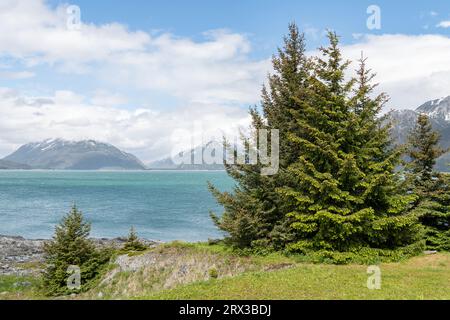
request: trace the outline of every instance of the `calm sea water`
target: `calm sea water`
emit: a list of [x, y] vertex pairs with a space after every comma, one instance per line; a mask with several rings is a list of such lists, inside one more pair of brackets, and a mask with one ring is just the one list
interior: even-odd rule
[[50, 238], [56, 225], [74, 202], [92, 224], [92, 237], [113, 237], [126, 235], [131, 226], [135, 227], [139, 235], [146, 238], [166, 241], [173, 240], [198, 241], [222, 236], [213, 224], [209, 216], [210, 209], [221, 214], [222, 210], [207, 189], [207, 181], [210, 181], [222, 190], [230, 190], [235, 183], [223, 172], [218, 171], [198, 172], [158, 171], [113, 172], [57, 171], [0, 171], [0, 234], [19, 235], [30, 238]]

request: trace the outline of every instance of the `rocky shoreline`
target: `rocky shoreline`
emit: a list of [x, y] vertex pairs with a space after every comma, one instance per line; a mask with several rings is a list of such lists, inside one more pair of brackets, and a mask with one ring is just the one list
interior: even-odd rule
[[[41, 273], [44, 265], [43, 250], [43, 245], [46, 240], [40, 239], [26, 239], [20, 236], [14, 236], [0, 235], [0, 275], [8, 275], [23, 276], [37, 274]], [[100, 247], [110, 246], [108, 247], [120, 248], [125, 243], [126, 239], [122, 238], [106, 239], [108, 238], [93, 238], [94, 243]], [[149, 246], [156, 245], [161, 242], [145, 239], [141, 239], [142, 242]]]

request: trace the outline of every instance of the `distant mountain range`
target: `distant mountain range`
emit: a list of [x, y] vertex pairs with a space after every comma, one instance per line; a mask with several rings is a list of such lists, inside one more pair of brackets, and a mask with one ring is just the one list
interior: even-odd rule
[[[450, 96], [445, 98], [429, 101], [420, 106], [415, 110], [407, 110], [395, 111], [390, 114], [393, 121], [392, 136], [396, 144], [402, 144], [406, 142], [408, 134], [415, 126], [418, 116], [423, 113], [429, 116], [434, 129], [440, 133], [441, 137], [440, 143], [443, 148], [450, 148]], [[220, 164], [210, 165], [205, 164], [201, 165], [187, 164], [175, 164], [171, 157], [168, 157], [148, 164], [148, 167], [152, 169], [191, 170], [223, 170], [224, 166]], [[450, 153], [447, 153], [438, 159], [436, 169], [440, 171], [450, 171], [450, 167], [446, 165], [450, 162]], [[189, 151], [184, 151], [190, 154], [190, 158], [194, 160], [194, 155], [204, 151], [205, 148], [198, 147]], [[208, 144], [215, 143], [219, 142], [209, 142]]]
[[[71, 170], [106, 170], [110, 169], [121, 170], [141, 170], [148, 169], [171, 170], [224, 170], [224, 164], [178, 164], [170, 157], [152, 162], [145, 166], [136, 156], [122, 151], [110, 144], [99, 142], [94, 140], [72, 141], [60, 139], [48, 139], [44, 141], [26, 144], [10, 155], [0, 160], [0, 169], [48, 169]], [[441, 137], [440, 145], [444, 148], [450, 148], [450, 97], [429, 101], [420, 106], [415, 110], [404, 110], [391, 112], [391, 118], [393, 122], [392, 135], [397, 144], [401, 144], [406, 142], [408, 134], [414, 126], [420, 113], [427, 114], [430, 118], [434, 129], [440, 133]], [[205, 145], [180, 153], [184, 158], [191, 159], [190, 163], [194, 163], [195, 157], [203, 153], [207, 147], [211, 148], [214, 143], [216, 148], [221, 148], [221, 143], [212, 141]], [[436, 169], [442, 171], [450, 171], [450, 167], [446, 164], [450, 163], [450, 152], [438, 159]]]
[[[395, 111], [390, 114], [393, 121], [392, 135], [395, 142], [401, 144], [406, 142], [409, 132], [413, 129], [420, 114], [424, 114], [428, 115], [434, 129], [441, 135], [440, 144], [442, 148], [447, 149], [450, 147], [450, 96], [445, 98], [429, 101], [421, 105], [415, 110], [407, 110]], [[450, 153], [448, 152], [440, 157], [437, 162], [436, 167], [437, 170], [441, 171], [450, 172], [450, 167], [447, 165], [450, 164]]]
[[31, 169], [31, 167], [27, 165], [22, 164], [9, 161], [5, 160], [0, 160], [0, 170], [10, 169], [11, 170], [17, 170], [21, 169], [25, 170], [27, 169]]
[[40, 169], [79, 170], [105, 170], [109, 169], [126, 170], [135, 170], [146, 169], [145, 165], [136, 157], [132, 154], [126, 153], [111, 145], [93, 140], [71, 141], [60, 139], [49, 139], [44, 141], [31, 143], [22, 146], [16, 151], [2, 160], [9, 168], [16, 169], [14, 166], [25, 166], [25, 168]]
[[224, 164], [208, 164], [204, 163], [200, 164], [195, 164], [195, 159], [198, 155], [201, 159], [204, 152], [207, 148], [210, 150], [223, 148], [223, 144], [215, 141], [210, 141], [204, 146], [199, 146], [193, 149], [185, 151], [179, 153], [179, 156], [184, 158], [183, 159], [188, 159], [187, 163], [177, 164], [172, 157], [167, 157], [163, 159], [152, 162], [147, 165], [148, 169], [169, 170], [224, 170]]

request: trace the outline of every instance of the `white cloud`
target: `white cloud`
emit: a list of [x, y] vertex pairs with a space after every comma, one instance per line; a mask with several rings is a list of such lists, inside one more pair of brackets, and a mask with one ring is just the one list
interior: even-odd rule
[[444, 28], [450, 28], [450, 20], [446, 20], [448, 21], [441, 21], [437, 26], [437, 27]]
[[99, 26], [84, 23], [80, 31], [72, 31], [67, 28], [67, 14], [63, 6], [53, 10], [48, 7], [43, 0], [17, 0], [9, 2], [9, 6], [0, 6], [0, 53], [24, 60], [29, 66], [45, 62], [52, 64], [69, 62], [73, 64], [78, 64], [95, 61], [101, 61], [115, 53], [125, 51], [138, 51], [144, 49], [146, 44], [150, 42], [150, 38], [145, 32], [130, 32], [124, 26], [117, 24], [110, 24]]
[[247, 56], [250, 49], [250, 44], [246, 38], [238, 34], [232, 34], [222, 30], [206, 33], [206, 42], [195, 42], [189, 39], [180, 38], [167, 34], [162, 35], [152, 41], [152, 49], [145, 52], [137, 53], [133, 52], [117, 55], [111, 58], [99, 74], [104, 79], [115, 79], [117, 86], [124, 82], [135, 87], [143, 89], [154, 89], [167, 92], [192, 102], [209, 103], [231, 102], [244, 103], [255, 103], [259, 98], [260, 87], [264, 81], [265, 76], [270, 67], [270, 60], [250, 61]]
[[362, 50], [368, 59], [368, 64], [377, 74], [376, 81], [380, 83], [379, 88], [390, 95], [391, 100], [388, 106], [397, 109], [414, 108], [428, 100], [450, 95], [450, 38], [442, 35], [411, 35], [394, 34], [390, 35], [366, 35], [358, 40], [359, 42], [352, 45], [343, 46], [343, 51], [346, 57], [354, 61], [352, 67], [357, 68], [356, 60], [360, 58]]
[[20, 79], [26, 79], [33, 78], [35, 75], [35, 73], [27, 71], [0, 71], [0, 79], [11, 79], [15, 80]]
[[98, 89], [92, 94], [92, 98], [90, 100], [91, 103], [95, 105], [105, 106], [109, 107], [122, 105], [127, 103], [128, 102], [127, 98], [122, 95], [116, 93], [110, 92], [106, 90]]
[[223, 30], [216, 30], [205, 32], [203, 41], [195, 41], [165, 33], [154, 36], [142, 31], [130, 31], [124, 25], [113, 23], [104, 25], [82, 24], [79, 31], [67, 29], [67, 15], [65, 7], [49, 8], [43, 0], [16, 0], [0, 7], [0, 56], [12, 58], [29, 67], [46, 64], [61, 72], [76, 74], [90, 73], [106, 82], [121, 86], [125, 83], [133, 88], [158, 90], [191, 102], [222, 102], [255, 103], [258, 99], [259, 89], [270, 66], [270, 60], [254, 61], [248, 57], [251, 48], [250, 43], [245, 36]]
[[[201, 41], [166, 33], [151, 33], [140, 31], [130, 31], [126, 26], [115, 23], [103, 25], [83, 24], [80, 31], [67, 30], [64, 6], [52, 10], [44, 0], [0, 0], [0, 79], [19, 79], [35, 76], [39, 81], [39, 73], [32, 66], [49, 66], [58, 72], [73, 73], [88, 73], [95, 81], [95, 90], [78, 94], [62, 90], [56, 91], [49, 97], [30, 97], [8, 89], [0, 89], [0, 110], [4, 116], [0, 118], [0, 155], [5, 155], [21, 144], [51, 137], [74, 139], [92, 138], [112, 143], [139, 156], [144, 160], [154, 160], [171, 152], [171, 134], [177, 129], [190, 130], [196, 120], [202, 121], [207, 132], [221, 127], [227, 132], [236, 131], [236, 125], [248, 125], [248, 115], [235, 105], [258, 103], [260, 87], [271, 68], [269, 59], [250, 59], [251, 43], [246, 36], [225, 30], [206, 31]], [[428, 100], [450, 95], [450, 38], [443, 35], [406, 35], [398, 34], [374, 35], [354, 34], [354, 44], [343, 46], [345, 56], [355, 61], [363, 50], [368, 59], [368, 64], [377, 74], [381, 89], [391, 96], [390, 108], [413, 108]], [[114, 88], [124, 87], [161, 93], [178, 99], [183, 107], [167, 110], [137, 106], [131, 110], [122, 108], [131, 98], [115, 92]], [[6, 65], [11, 62], [24, 64], [19, 68]], [[311, 36], [317, 35], [318, 30], [306, 29]]]
[[[99, 89], [81, 95], [65, 90], [55, 91], [50, 97], [30, 97], [8, 89], [0, 90], [0, 106], [2, 113], [9, 116], [0, 118], [0, 155], [5, 155], [21, 144], [53, 137], [72, 139], [92, 138], [108, 142], [135, 153], [144, 160], [153, 160], [166, 155], [172, 151], [171, 134], [178, 129], [191, 130], [194, 122], [203, 122], [205, 132], [213, 132], [220, 128], [227, 132], [235, 132], [237, 126], [248, 123], [248, 113], [236, 105], [256, 103], [259, 99], [260, 87], [270, 66], [270, 60], [255, 61], [249, 58], [251, 48], [249, 40], [243, 35], [223, 30], [206, 31], [200, 42], [166, 33], [152, 34], [140, 31], [130, 31], [125, 26], [115, 23], [104, 25], [82, 24], [80, 31], [67, 30], [67, 17], [65, 7], [51, 8], [42, 0], [2, 0], [0, 7], [0, 58], [5, 58], [1, 63], [18, 62], [31, 69], [35, 66], [49, 66], [58, 72], [79, 74], [88, 73], [97, 81]], [[101, 83], [108, 83], [107, 88], [120, 88], [127, 87], [160, 92], [180, 99], [182, 107], [163, 111], [159, 109], [137, 107], [131, 110], [118, 107], [128, 102], [127, 97], [101, 89]], [[20, 75], [8, 70], [2, 77], [32, 76], [32, 71], [23, 71]]]
[[[5, 156], [24, 143], [43, 140], [52, 137], [60, 137], [73, 140], [88, 139], [92, 138], [111, 143], [125, 150], [136, 154], [144, 161], [155, 160], [170, 154], [174, 145], [177, 141], [172, 140], [173, 133], [177, 130], [193, 131], [195, 123], [201, 123], [205, 134], [208, 138], [212, 133], [217, 138], [221, 138], [222, 132], [226, 134], [236, 133], [239, 126], [248, 127], [249, 120], [245, 110], [228, 106], [193, 104], [181, 109], [176, 109], [169, 112], [160, 112], [147, 108], [128, 110], [86, 103], [86, 98], [69, 91], [58, 91], [48, 97], [28, 97], [8, 88], [0, 88], [0, 102], [2, 114], [6, 114], [6, 117], [0, 117], [0, 157]], [[190, 148], [189, 144], [184, 148]]]

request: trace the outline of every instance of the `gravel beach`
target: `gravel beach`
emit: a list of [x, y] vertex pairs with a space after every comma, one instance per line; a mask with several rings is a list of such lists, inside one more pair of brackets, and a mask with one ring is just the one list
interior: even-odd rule
[[[43, 245], [46, 240], [40, 239], [26, 239], [20, 236], [14, 236], [0, 235], [0, 275], [13, 275], [20, 276], [40, 273], [44, 265], [43, 252]], [[121, 238], [108, 239], [104, 238], [100, 239], [94, 238], [96, 239], [92, 239], [97, 246], [111, 246], [119, 249], [127, 239]], [[161, 242], [145, 239], [141, 239], [141, 241], [150, 246], [153, 246]]]

